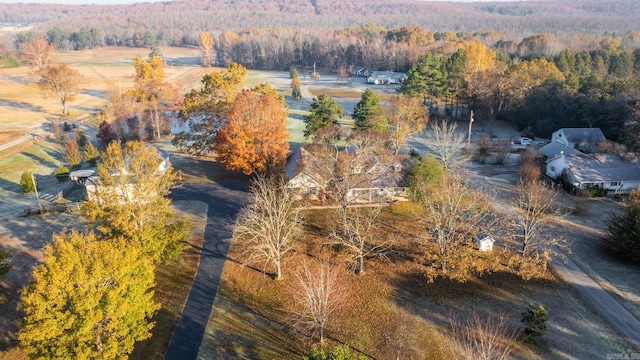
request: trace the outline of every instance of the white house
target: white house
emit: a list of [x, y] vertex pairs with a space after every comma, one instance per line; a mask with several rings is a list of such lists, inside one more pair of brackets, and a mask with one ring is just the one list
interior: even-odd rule
[[546, 157], [544, 158], [550, 159], [562, 154], [568, 155], [572, 155], [583, 154], [583, 153], [558, 141], [552, 141], [540, 148], [539, 151]]
[[400, 84], [404, 81], [406, 77], [405, 73], [394, 72], [390, 71], [373, 71], [367, 79], [367, 83], [380, 85], [381, 84]]
[[553, 132], [551, 140], [562, 143], [563, 145], [585, 152], [589, 153], [595, 150], [598, 143], [607, 141], [602, 132], [599, 128], [563, 128]]
[[627, 193], [638, 188], [640, 184], [640, 158], [634, 154], [593, 154], [589, 155], [585, 154], [568, 154], [560, 153], [560, 154], [546, 161], [546, 175], [554, 179], [563, 176], [563, 171], [567, 181], [578, 189], [597, 188], [604, 189], [617, 194], [623, 193]]

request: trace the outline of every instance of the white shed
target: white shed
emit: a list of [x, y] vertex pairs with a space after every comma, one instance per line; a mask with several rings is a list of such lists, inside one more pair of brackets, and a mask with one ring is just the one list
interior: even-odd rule
[[478, 247], [479, 251], [492, 251], [495, 240], [491, 237], [485, 234], [481, 234], [474, 237], [473, 240], [477, 247]]

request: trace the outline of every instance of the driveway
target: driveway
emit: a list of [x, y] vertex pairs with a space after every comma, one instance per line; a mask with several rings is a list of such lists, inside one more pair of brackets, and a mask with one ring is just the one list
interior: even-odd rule
[[187, 300], [164, 357], [165, 360], [186, 360], [197, 359], [199, 349], [217, 292], [222, 272], [229, 248], [231, 235], [230, 227], [240, 209], [247, 201], [246, 184], [240, 183], [227, 184], [207, 183], [186, 184], [173, 192], [171, 196], [172, 200], [195, 200], [205, 202], [208, 206], [208, 215], [200, 257], [200, 263]]

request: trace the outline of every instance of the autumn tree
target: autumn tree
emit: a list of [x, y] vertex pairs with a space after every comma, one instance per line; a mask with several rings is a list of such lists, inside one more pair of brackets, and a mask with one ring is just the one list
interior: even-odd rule
[[400, 148], [404, 145], [407, 136], [412, 136], [421, 133], [424, 129], [428, 121], [428, 113], [426, 108], [421, 105], [418, 99], [413, 98], [403, 95], [397, 95], [391, 99], [389, 105], [385, 108], [382, 122], [379, 129], [385, 134], [395, 155], [399, 154]]
[[556, 245], [557, 239], [550, 238], [544, 231], [547, 223], [553, 218], [560, 215], [557, 202], [558, 192], [554, 189], [548, 188], [541, 180], [529, 182], [521, 182], [518, 187], [518, 194], [514, 203], [517, 214], [514, 225], [518, 232], [518, 237], [521, 241], [520, 252], [524, 255], [540, 252], [549, 252], [551, 246]]
[[375, 127], [380, 121], [383, 110], [381, 105], [379, 96], [368, 87], [363, 93], [359, 102], [355, 105], [352, 117], [354, 120], [354, 128], [357, 130], [366, 130]]
[[503, 78], [500, 85], [504, 104], [503, 107], [515, 106], [519, 106], [524, 99], [533, 88], [545, 85], [556, 84], [562, 84], [564, 81], [564, 75], [553, 63], [543, 58], [529, 61], [522, 61], [508, 69]]
[[188, 219], [179, 216], [171, 206], [171, 200], [167, 197], [174, 185], [176, 173], [155, 148], [138, 141], [129, 141], [122, 149], [119, 142], [111, 142], [103, 154], [97, 168], [96, 174], [99, 178], [95, 188], [95, 193], [83, 205], [83, 218], [96, 229], [100, 238], [113, 238], [122, 237], [135, 246], [140, 247], [147, 257], [154, 262], [165, 261], [174, 257], [185, 247], [183, 241], [187, 238], [189, 229]]
[[217, 134], [214, 147], [218, 159], [227, 170], [241, 171], [245, 174], [260, 173], [272, 168], [284, 165], [289, 147], [286, 121], [288, 110], [285, 103], [279, 99], [275, 93], [263, 93], [253, 90], [240, 93], [226, 113], [224, 122]]
[[82, 161], [82, 155], [79, 150], [77, 142], [73, 140], [66, 137], [65, 144], [65, 152], [64, 159], [69, 165], [72, 169], [79, 169]]
[[184, 98], [184, 105], [181, 116], [183, 121], [188, 129], [176, 135], [172, 143], [183, 149], [199, 154], [209, 153], [213, 150], [217, 133], [222, 127], [225, 121], [225, 114], [232, 105], [237, 94], [241, 92], [244, 79], [246, 75], [246, 67], [233, 63], [225, 70], [214, 72], [204, 76], [201, 80], [203, 84], [202, 88], [191, 90]]
[[211, 66], [213, 62], [214, 48], [214, 41], [213, 37], [210, 33], [206, 32], [200, 32], [199, 37], [199, 47], [201, 58], [201, 62], [202, 66], [207, 67]]
[[611, 213], [605, 223], [607, 227], [607, 233], [604, 239], [607, 250], [616, 255], [620, 255], [635, 261], [640, 260], [640, 191], [636, 190], [631, 192], [627, 201], [624, 206], [622, 211]]
[[49, 44], [44, 38], [36, 37], [30, 41], [20, 44], [19, 47], [20, 59], [24, 62], [34, 67], [39, 70], [46, 67], [54, 61], [53, 54], [55, 52], [56, 48], [55, 44]]
[[302, 98], [302, 94], [301, 90], [302, 84], [298, 77], [294, 77], [296, 78], [292, 78], [291, 85], [292, 91], [291, 95], [295, 100], [299, 100]]
[[73, 101], [76, 97], [78, 92], [78, 82], [80, 81], [81, 77], [80, 73], [63, 64], [61, 65], [52, 65], [44, 67], [40, 73], [40, 77], [39, 84], [42, 89], [55, 95], [61, 103], [63, 107], [63, 114], [67, 114], [67, 102]]
[[338, 127], [338, 119], [342, 117], [344, 113], [343, 108], [333, 100], [329, 95], [322, 94], [315, 98], [310, 107], [310, 113], [304, 117], [305, 127], [304, 134], [305, 138], [315, 135], [319, 130], [325, 127], [331, 126]]
[[160, 307], [153, 301], [154, 271], [153, 263], [136, 247], [129, 246], [123, 238], [115, 238], [108, 242], [98, 240], [93, 233], [84, 234], [75, 231], [54, 235], [53, 242], [45, 245], [43, 263], [34, 268], [31, 281], [23, 290], [19, 307], [24, 313], [24, 318], [20, 326], [18, 337], [26, 353], [30, 358], [47, 359], [89, 359], [93, 358], [110, 359], [124, 359], [132, 352], [135, 342], [151, 337], [150, 331], [154, 324], [148, 321]]
[[153, 56], [148, 60], [144, 60], [139, 57], [134, 58], [133, 65], [135, 70], [134, 81], [134, 85], [137, 97], [141, 100], [147, 101], [153, 98], [160, 99], [164, 97], [167, 85], [165, 82], [164, 63], [161, 57], [157, 56]]
[[453, 359], [460, 360], [492, 359], [497, 360], [507, 360], [512, 359], [513, 344], [517, 336], [517, 332], [510, 327], [508, 319], [505, 315], [500, 314], [495, 317], [489, 316], [484, 319], [474, 312], [466, 322], [458, 321], [452, 318], [450, 321], [454, 340], [454, 346], [449, 349]]
[[332, 316], [345, 300], [347, 296], [346, 290], [341, 282], [339, 268], [326, 261], [318, 263], [312, 263], [304, 262], [301, 268], [296, 273], [290, 289], [290, 294], [294, 303], [290, 311], [292, 315], [294, 324], [313, 334], [318, 333], [320, 343], [324, 342], [325, 327], [331, 322]]
[[252, 183], [250, 190], [254, 197], [253, 202], [247, 206], [240, 212], [234, 227], [234, 236], [243, 248], [243, 254], [246, 258], [245, 265], [257, 262], [262, 263], [266, 267], [273, 264], [276, 279], [282, 279], [282, 264], [286, 255], [294, 249], [294, 240], [301, 234], [302, 226], [300, 214], [294, 194], [287, 186], [282, 176], [275, 176], [271, 177], [258, 177]]
[[430, 129], [427, 130], [427, 152], [441, 162], [445, 168], [448, 170], [457, 168], [469, 159], [469, 155], [466, 151], [467, 141], [465, 134], [457, 131], [457, 123], [450, 123], [446, 121], [436, 122], [432, 123]]

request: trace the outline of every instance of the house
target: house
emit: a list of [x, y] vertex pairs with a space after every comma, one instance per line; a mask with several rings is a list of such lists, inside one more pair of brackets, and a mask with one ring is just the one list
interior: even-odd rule
[[380, 85], [381, 84], [401, 84], [406, 78], [406, 73], [400, 73], [389, 71], [373, 71], [367, 79], [367, 83], [372, 84]]
[[599, 128], [563, 128], [553, 132], [551, 140], [562, 143], [563, 145], [588, 153], [593, 152], [598, 144], [607, 140]]
[[[86, 195], [89, 200], [99, 200], [97, 194], [101, 184], [100, 177], [94, 175], [94, 170], [80, 170], [71, 173], [70, 178], [80, 184], [85, 186], [86, 191]], [[163, 174], [168, 170], [170, 165], [169, 154], [168, 152], [154, 148], [158, 154], [161, 161], [158, 167], [155, 171], [155, 174]], [[131, 189], [133, 185], [129, 184], [114, 190], [118, 195], [124, 197], [131, 197], [131, 194], [135, 192]], [[121, 175], [126, 175], [128, 170], [122, 169]]]
[[343, 166], [341, 176], [347, 183], [343, 190], [345, 199], [350, 202], [361, 201], [372, 201], [377, 197], [384, 197], [405, 196], [406, 189], [398, 186], [402, 173], [403, 166], [398, 158], [390, 154], [368, 155], [358, 154], [358, 149], [354, 147], [342, 150], [338, 150], [331, 147], [332, 159], [321, 145], [303, 145], [290, 155], [287, 162], [286, 171], [289, 178], [287, 186], [295, 191], [299, 198], [305, 198], [315, 200], [336, 191], [333, 171], [337, 170], [336, 159], [340, 159]]
[[561, 154], [570, 155], [577, 155], [583, 153], [560, 142], [556, 141], [552, 141], [540, 148], [539, 151], [544, 155], [546, 159], [550, 159], [555, 157]]
[[569, 183], [579, 189], [598, 188], [617, 194], [627, 193], [638, 188], [640, 184], [640, 158], [634, 154], [566, 154], [562, 152], [556, 156], [551, 158], [546, 161], [546, 175], [555, 179], [562, 177]]

